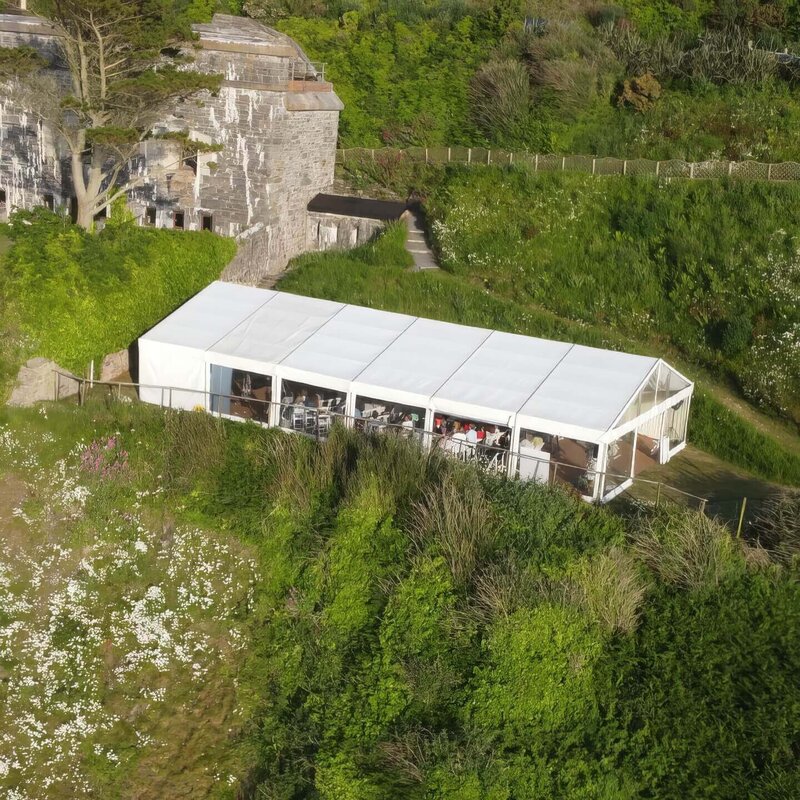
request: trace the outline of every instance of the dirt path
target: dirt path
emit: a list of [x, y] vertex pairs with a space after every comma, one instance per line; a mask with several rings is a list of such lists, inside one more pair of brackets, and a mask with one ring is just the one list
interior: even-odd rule
[[[786, 490], [785, 487], [757, 478], [707, 453], [690, 445], [667, 465], [654, 467], [641, 473], [638, 477], [659, 482], [696, 496], [707, 498], [707, 512], [731, 523], [737, 520], [743, 497], [747, 498], [746, 517], [751, 518], [765, 498]], [[657, 490], [655, 486], [637, 483], [630, 491], [630, 495], [644, 499], [654, 500]], [[671, 496], [669, 490], [663, 487], [660, 495], [664, 498]], [[696, 501], [681, 501], [696, 508]]]
[[14, 510], [21, 506], [27, 494], [28, 488], [25, 482], [13, 474], [0, 474], [0, 540], [14, 549], [25, 547], [27, 539], [26, 533], [27, 527], [21, 519], [14, 515]]
[[708, 389], [717, 400], [758, 429], [762, 433], [778, 441], [790, 451], [800, 456], [800, 435], [788, 424], [760, 412], [729, 389], [716, 383], [704, 382], [704, 388]]

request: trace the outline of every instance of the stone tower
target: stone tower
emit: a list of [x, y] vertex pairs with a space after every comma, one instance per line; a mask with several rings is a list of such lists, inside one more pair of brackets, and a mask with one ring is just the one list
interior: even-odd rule
[[[291, 38], [249, 19], [216, 14], [211, 23], [193, 27], [199, 39], [191, 51], [193, 69], [223, 75], [222, 87], [216, 97], [207, 93], [177, 105], [152, 133], [187, 132], [191, 139], [222, 145], [223, 151], [203, 154], [182, 162], [179, 143], [156, 138], [146, 141], [130, 170], [137, 180], [127, 199], [141, 225], [211, 230], [236, 239], [240, 250], [223, 277], [244, 282], [257, 282], [281, 270], [290, 258], [316, 245], [308, 241], [308, 201], [332, 184], [339, 113], [343, 105], [324, 76], [324, 66], [313, 64]], [[70, 207], [72, 193], [66, 151], [54, 135], [32, 114], [0, 97], [0, 218], [11, 209], [41, 205]], [[58, 70], [58, 43], [53, 31], [43, 20], [17, 13], [0, 15], [0, 46], [30, 45], [47, 54]]]

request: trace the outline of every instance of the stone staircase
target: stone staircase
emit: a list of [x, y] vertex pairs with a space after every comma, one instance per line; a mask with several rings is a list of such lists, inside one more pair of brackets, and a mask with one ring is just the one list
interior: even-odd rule
[[414, 259], [413, 271], [431, 270], [439, 268], [434, 255], [427, 241], [424, 218], [420, 211], [410, 208], [402, 215], [407, 227], [406, 248]]

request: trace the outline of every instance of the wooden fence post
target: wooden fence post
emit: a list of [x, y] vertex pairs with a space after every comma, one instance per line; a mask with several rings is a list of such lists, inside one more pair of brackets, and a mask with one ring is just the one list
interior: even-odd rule
[[694, 169], [695, 165], [693, 161], [690, 164], [690, 179], [694, 179]]
[[659, 482], [657, 486], [657, 493], [656, 497], [655, 506], [657, 508], [659, 507], [661, 492], [661, 482]]
[[623, 173], [622, 171], [623, 176], [627, 176], [627, 166], [628, 162], [626, 158], [623, 161]]
[[448, 163], [451, 163], [451, 149], [452, 148], [448, 147]]
[[562, 172], [565, 172], [566, 168], [566, 156], [562, 156]]
[[425, 151], [425, 160], [426, 166], [429, 162], [429, 156], [428, 149], [426, 146]]
[[491, 163], [491, 151], [489, 148], [487, 151], [487, 165], [490, 165]]
[[539, 153], [535, 154], [535, 172], [538, 172], [539, 158]]
[[659, 177], [660, 175], [660, 161], [656, 161], [656, 177]]
[[747, 502], [747, 498], [744, 497], [741, 505], [736, 535], [737, 538], [740, 538], [742, 529], [744, 516]]
[[591, 173], [593, 176], [596, 175], [596, 158], [593, 158], [592, 161], [592, 173]]
[[705, 499], [700, 500], [699, 513], [704, 514], [707, 502], [707, 500]]
[[769, 162], [768, 167], [768, 171], [767, 180], [770, 181], [772, 180], [772, 168], [773, 164]]
[[473, 148], [468, 148], [468, 158], [467, 163], [469, 164], [471, 163], [472, 149]]

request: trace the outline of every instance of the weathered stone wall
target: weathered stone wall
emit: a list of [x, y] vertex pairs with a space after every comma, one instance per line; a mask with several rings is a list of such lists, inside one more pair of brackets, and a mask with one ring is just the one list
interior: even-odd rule
[[371, 219], [317, 212], [310, 212], [308, 216], [308, 231], [307, 238], [309, 250], [347, 249], [367, 243], [385, 228], [386, 223], [380, 220]]
[[[199, 155], [196, 164], [182, 162], [178, 143], [156, 138], [143, 144], [141, 157], [132, 168], [138, 182], [129, 194], [129, 206], [142, 224], [148, 224], [153, 214], [157, 227], [172, 227], [179, 213], [185, 229], [202, 229], [205, 218], [215, 232], [238, 239], [239, 253], [224, 273], [227, 279], [254, 283], [281, 270], [289, 259], [308, 248], [307, 204], [313, 196], [332, 185], [339, 111], [343, 107], [329, 85], [319, 81], [290, 81], [291, 76], [313, 76], [314, 69], [288, 37], [247, 20], [216, 15], [212, 24], [198, 27], [201, 47], [194, 51], [194, 69], [224, 75], [223, 85], [216, 97], [207, 93], [178, 105], [153, 132], [159, 134], [185, 130], [192, 139], [223, 145], [222, 151]], [[0, 100], [0, 190], [5, 190], [9, 206], [26, 207], [42, 203], [44, 194], [53, 194], [57, 204], [71, 197], [69, 168], [54, 139], [19, 110]], [[19, 16], [10, 22], [0, 15], [0, 45], [28, 44], [53, 52], [53, 40], [19, 31]]]
[[[42, 125], [35, 116], [16, 106], [0, 91], [0, 221], [4, 221], [11, 208], [27, 208], [44, 204], [46, 195], [52, 195], [54, 204], [60, 204], [63, 200], [61, 155], [52, 132]], [[33, 33], [39, 28], [30, 25], [28, 31], [23, 25], [10, 26], [17, 29], [6, 31], [0, 29], [0, 47], [15, 47], [25, 44], [34, 47], [55, 60], [57, 56], [57, 48], [52, 38]]]

